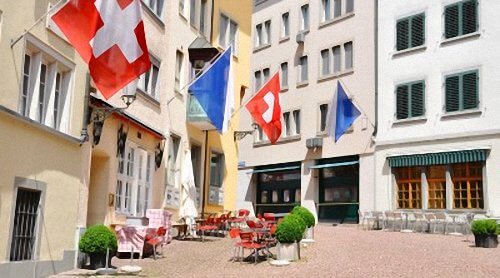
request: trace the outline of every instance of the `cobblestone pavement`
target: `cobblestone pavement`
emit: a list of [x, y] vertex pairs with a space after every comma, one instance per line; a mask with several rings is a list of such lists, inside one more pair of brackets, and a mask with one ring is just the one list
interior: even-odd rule
[[[144, 269], [138, 277], [291, 277], [500, 277], [500, 248], [491, 249], [475, 248], [462, 237], [426, 234], [414, 234], [378, 231], [364, 231], [350, 225], [333, 226], [321, 224], [315, 228], [315, 243], [301, 248], [302, 260], [285, 267], [275, 267], [264, 261], [257, 264], [242, 262], [229, 262], [232, 252], [230, 239], [209, 237], [206, 242], [174, 241], [163, 249], [164, 256], [156, 261], [151, 258], [133, 261]], [[74, 270], [53, 277], [92, 277], [94, 272], [86, 270]], [[118, 267], [129, 264], [131, 260], [113, 258], [113, 265]]]

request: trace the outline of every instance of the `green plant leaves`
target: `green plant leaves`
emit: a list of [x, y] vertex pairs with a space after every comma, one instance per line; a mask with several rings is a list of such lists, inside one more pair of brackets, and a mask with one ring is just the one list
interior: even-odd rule
[[79, 245], [79, 249], [83, 252], [89, 254], [106, 254], [108, 247], [111, 253], [117, 250], [117, 239], [115, 233], [106, 226], [102, 225], [96, 225], [88, 228], [85, 232], [80, 240]]
[[315, 224], [315, 218], [313, 214], [306, 208], [301, 206], [295, 206], [291, 213], [295, 215], [297, 215], [303, 219], [307, 227], [308, 228], [313, 227]]
[[472, 223], [471, 228], [472, 233], [475, 235], [488, 235], [498, 233], [498, 226], [495, 219], [482, 219], [480, 220], [476, 220]]

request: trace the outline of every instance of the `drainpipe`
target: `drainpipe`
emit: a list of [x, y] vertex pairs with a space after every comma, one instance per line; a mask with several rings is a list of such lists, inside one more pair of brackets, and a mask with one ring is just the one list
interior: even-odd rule
[[211, 20], [210, 37], [210, 43], [213, 44], [213, 40], [214, 30], [213, 32], [214, 24], [214, 17], [215, 9], [214, 4], [215, 6], [215, 0], [210, 1], [212, 2], [211, 11]]
[[201, 217], [203, 218], [204, 217], [206, 201], [205, 200], [207, 189], [207, 187], [210, 185], [206, 182], [208, 181], [207, 177], [209, 176], [207, 173], [207, 164], [209, 155], [208, 150], [209, 150], [208, 145], [208, 130], [205, 130], [205, 140], [204, 144], [205, 148], [205, 156], [203, 166], [204, 179], [203, 184], [202, 192], [200, 197], [202, 205], [201, 210]]
[[90, 103], [90, 75], [88, 72], [86, 75], [85, 93], [84, 96], [84, 108], [82, 124], [81, 137], [81, 144], [88, 141], [89, 140], [88, 127], [90, 120], [90, 111], [89, 107]]
[[[374, 70], [375, 76], [374, 74], [375, 88], [375, 120], [374, 129], [372, 137], [374, 139], [376, 138], [378, 130], [378, 72], [378, 0], [374, 0], [374, 38], [375, 60]], [[376, 179], [377, 175], [376, 168], [377, 163], [376, 162], [376, 155], [374, 158], [374, 174], [373, 178], [374, 184], [373, 182], [374, 188], [374, 197], [373, 204], [375, 211], [377, 208], [377, 183]]]

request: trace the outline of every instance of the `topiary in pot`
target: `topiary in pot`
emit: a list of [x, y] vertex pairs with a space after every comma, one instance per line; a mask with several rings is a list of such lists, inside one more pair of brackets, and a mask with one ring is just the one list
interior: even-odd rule
[[482, 219], [480, 220], [476, 220], [472, 223], [471, 228], [472, 233], [474, 234], [476, 247], [492, 248], [496, 248], [498, 244], [498, 235], [497, 237], [498, 230], [498, 226], [496, 220], [490, 219]]
[[308, 229], [314, 226], [315, 224], [315, 218], [313, 214], [306, 208], [301, 206], [295, 206], [291, 213], [300, 217], [303, 219]]
[[291, 261], [295, 260], [300, 259], [300, 252], [298, 243], [301, 239], [306, 227], [306, 225], [302, 218], [296, 215], [290, 214], [278, 225], [276, 232], [276, 237], [279, 243], [277, 247], [278, 249], [277, 255], [279, 260], [287, 260]]
[[106, 226], [102, 225], [96, 225], [88, 228], [83, 235], [79, 242], [79, 249], [80, 251], [88, 254], [90, 258], [90, 268], [94, 269], [101, 268], [105, 267], [106, 263], [106, 253], [109, 248], [109, 252], [108, 265], [110, 265], [110, 261], [112, 256], [117, 249], [117, 239], [115, 233]]

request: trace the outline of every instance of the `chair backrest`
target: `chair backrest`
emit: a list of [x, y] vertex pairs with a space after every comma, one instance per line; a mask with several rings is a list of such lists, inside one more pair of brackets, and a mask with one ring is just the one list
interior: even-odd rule
[[435, 214], [435, 218], [439, 220], [447, 220], [447, 216], [445, 212], [436, 212]]
[[240, 236], [240, 229], [238, 228], [233, 228], [229, 231], [229, 235], [231, 239], [234, 239]]
[[393, 212], [389, 211], [384, 211], [383, 214], [385, 218], [392, 218], [393, 216]]
[[274, 215], [274, 213], [264, 213], [264, 215], [263, 216], [266, 221], [276, 221], [276, 219]]
[[253, 241], [253, 232], [240, 232], [239, 234], [241, 241], [244, 241], [249, 242]]
[[414, 216], [416, 220], [425, 220], [425, 218], [423, 212], [417, 211], [415, 213], [414, 211]]
[[392, 213], [394, 218], [401, 219], [402, 217], [402, 213], [399, 211], [395, 211]]
[[159, 227], [157, 231], [157, 236], [165, 236], [167, 231], [165, 227], [161, 226], [163, 227]]
[[247, 220], [246, 222], [248, 226], [250, 229], [254, 229], [257, 228], [256, 222], [255, 222], [251, 220]]
[[245, 209], [240, 209], [238, 212], [238, 217], [245, 217], [249, 215], [250, 213], [250, 211]]
[[434, 213], [425, 213], [424, 215], [427, 220], [435, 220], [436, 218]]

